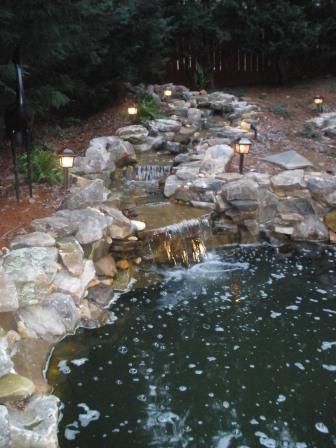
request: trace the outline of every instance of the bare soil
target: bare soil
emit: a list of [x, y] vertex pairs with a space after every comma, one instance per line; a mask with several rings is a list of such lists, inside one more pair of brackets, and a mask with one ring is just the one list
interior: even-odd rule
[[[336, 111], [336, 78], [325, 78], [282, 87], [266, 87], [258, 86], [242, 88], [244, 96], [250, 102], [258, 105], [261, 111], [258, 126], [258, 141], [254, 142], [251, 152], [245, 159], [245, 170], [274, 173], [281, 170], [275, 166], [260, 159], [264, 156], [290, 149], [295, 150], [312, 162], [314, 169], [336, 173], [336, 141], [325, 137], [311, 139], [300, 135], [304, 127], [306, 121], [317, 116], [317, 112], [312, 104], [312, 98], [316, 95], [321, 95], [325, 97], [326, 110]], [[27, 186], [23, 184], [21, 188], [22, 200], [17, 203], [12, 185], [11, 157], [9, 147], [4, 144], [0, 157], [0, 249], [8, 244], [16, 233], [27, 231], [33, 219], [50, 215], [59, 207], [64, 193], [61, 187], [34, 184], [34, 196], [31, 200], [28, 195]], [[66, 147], [70, 147], [79, 154], [83, 154], [90, 140], [94, 137], [113, 134], [118, 127], [129, 124], [128, 118], [125, 114], [126, 104], [121, 104], [116, 106], [112, 106], [75, 126], [60, 130], [46, 133], [48, 146], [59, 152]], [[232, 165], [232, 170], [238, 170], [238, 159], [236, 156]]]

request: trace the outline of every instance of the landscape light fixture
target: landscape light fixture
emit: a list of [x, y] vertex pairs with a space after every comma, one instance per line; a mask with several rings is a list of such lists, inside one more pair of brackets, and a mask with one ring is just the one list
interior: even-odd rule
[[59, 155], [60, 165], [64, 171], [64, 186], [65, 190], [68, 190], [69, 186], [69, 169], [73, 167], [75, 157], [75, 153], [70, 149], [67, 148], [63, 150], [63, 152]]
[[164, 96], [167, 98], [171, 97], [172, 95], [172, 89], [170, 88], [165, 88], [163, 94], [164, 92]]
[[317, 111], [321, 113], [322, 111], [323, 113], [323, 106], [324, 98], [322, 96], [318, 95], [316, 96], [315, 96], [313, 100], [315, 105], [316, 105]]
[[250, 140], [246, 137], [242, 137], [236, 142], [235, 146], [235, 150], [240, 156], [239, 170], [240, 174], [243, 174], [243, 172], [244, 156], [249, 153], [252, 144]]
[[128, 107], [128, 115], [133, 116], [137, 115], [138, 112], [137, 105], [134, 103], [132, 104]]

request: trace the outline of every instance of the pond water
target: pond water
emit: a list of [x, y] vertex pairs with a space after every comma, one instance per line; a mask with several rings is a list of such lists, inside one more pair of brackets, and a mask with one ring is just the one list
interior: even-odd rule
[[189, 268], [154, 268], [142, 275], [147, 276], [147, 285], [122, 294], [113, 308], [117, 318], [115, 322], [97, 330], [81, 330], [74, 336], [68, 337], [57, 346], [50, 361], [48, 378], [63, 403], [60, 437], [61, 448], [74, 447], [168, 448], [178, 447], [249, 448], [260, 447], [277, 448], [336, 447], [336, 316], [335, 251], [325, 248], [317, 253], [306, 250], [287, 256], [279, 254], [275, 249], [246, 247], [211, 253], [205, 261]]

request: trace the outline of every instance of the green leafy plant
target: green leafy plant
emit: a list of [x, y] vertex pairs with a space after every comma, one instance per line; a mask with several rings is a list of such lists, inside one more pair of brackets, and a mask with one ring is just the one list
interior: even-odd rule
[[304, 138], [311, 139], [320, 140], [321, 138], [321, 136], [319, 132], [309, 124], [305, 124], [303, 130], [298, 133], [298, 135]]
[[274, 114], [282, 118], [286, 119], [290, 118], [291, 114], [291, 113], [288, 108], [288, 104], [284, 103], [276, 103], [271, 106], [270, 111]]
[[[62, 183], [63, 179], [63, 171], [59, 164], [58, 159], [54, 151], [50, 150], [51, 149], [35, 147], [32, 151], [31, 158], [32, 174], [32, 178], [33, 182], [40, 183], [47, 183], [53, 185]], [[25, 153], [20, 155], [18, 159], [19, 169], [22, 174], [27, 178], [28, 176], [28, 165], [27, 154]]]
[[138, 110], [138, 115], [137, 117], [140, 123], [145, 123], [150, 120], [161, 118], [165, 116], [160, 110], [160, 101], [147, 92], [143, 91], [138, 93], [136, 98]]

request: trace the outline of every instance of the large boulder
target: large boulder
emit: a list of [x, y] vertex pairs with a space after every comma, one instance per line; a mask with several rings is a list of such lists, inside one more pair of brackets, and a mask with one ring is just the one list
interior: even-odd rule
[[3, 264], [4, 270], [14, 282], [17, 290], [20, 306], [35, 304], [45, 297], [59, 269], [57, 261], [58, 253], [57, 249], [53, 247], [35, 247], [31, 248], [24, 248], [11, 251], [5, 258]]
[[179, 188], [183, 185], [183, 181], [179, 180], [176, 175], [171, 175], [167, 177], [164, 188], [164, 195], [168, 198], [174, 196], [174, 195]]
[[294, 230], [292, 237], [293, 240], [304, 241], [328, 241], [329, 237], [329, 233], [326, 227], [317, 216], [313, 215], [309, 215], [311, 216], [306, 216], [304, 221], [295, 225]]
[[182, 126], [180, 122], [176, 120], [172, 119], [155, 119], [157, 120], [152, 120], [147, 123], [147, 125], [150, 131], [153, 135], [157, 135], [160, 133], [178, 132]]
[[4, 268], [0, 265], [0, 312], [8, 312], [15, 311], [19, 306], [18, 296], [15, 284], [13, 279], [5, 272]]
[[195, 108], [189, 108], [187, 114], [188, 123], [192, 125], [197, 128], [200, 128], [202, 125], [203, 116], [203, 112], [199, 109]]
[[133, 144], [138, 145], [146, 142], [146, 139], [149, 133], [147, 129], [144, 126], [140, 125], [132, 125], [120, 128], [116, 131], [116, 135], [122, 139], [127, 141]]
[[123, 215], [121, 211], [113, 207], [106, 205], [104, 205], [99, 208], [111, 219], [111, 224], [109, 225], [107, 230], [109, 235], [112, 239], [122, 239], [126, 238], [131, 235], [137, 230], [135, 226], [130, 219]]
[[233, 149], [227, 145], [217, 145], [209, 148], [208, 149], [201, 163], [200, 172], [212, 176], [225, 172], [227, 168], [233, 157], [234, 153]]
[[73, 187], [70, 192], [70, 193], [64, 200], [62, 204], [62, 208], [67, 209], [73, 210], [95, 205], [105, 201], [108, 197], [110, 195], [110, 191], [104, 186], [104, 182], [100, 179], [96, 179], [91, 182], [83, 188], [79, 187]]
[[59, 446], [57, 438], [60, 400], [51, 394], [50, 396], [35, 396], [30, 400], [23, 411], [14, 407], [8, 409], [9, 413], [9, 420], [11, 436], [11, 445], [8, 447], [17, 448], [58, 448]]
[[[114, 163], [110, 158], [107, 161], [103, 155], [99, 159], [97, 154], [94, 158], [89, 158], [94, 156], [91, 152], [90, 157], [83, 157], [77, 156], [74, 161], [74, 165], [72, 169], [71, 168], [71, 173], [75, 174], [84, 175], [91, 175], [105, 173], [110, 174], [115, 171], [116, 167]], [[97, 153], [101, 152], [97, 149]]]
[[314, 199], [319, 202], [324, 203], [329, 206], [336, 206], [336, 177], [325, 173], [314, 173], [306, 177], [307, 183], [307, 187], [311, 194]]
[[237, 201], [251, 201], [256, 202], [258, 199], [258, 184], [254, 181], [250, 179], [244, 177], [235, 181], [229, 182], [223, 186], [222, 190], [222, 194], [225, 200], [231, 203], [235, 203]]
[[95, 277], [96, 273], [93, 262], [92, 260], [84, 260], [84, 266], [83, 271], [80, 277], [75, 276], [70, 274], [67, 270], [62, 270], [57, 274], [53, 283], [54, 288], [58, 291], [66, 294], [70, 294], [75, 301], [79, 303], [83, 296], [85, 291], [90, 283]]
[[17, 317], [19, 320], [30, 333], [32, 336], [41, 338], [48, 341], [54, 341], [60, 337], [64, 336], [68, 332], [74, 330], [78, 323], [80, 318], [79, 312], [70, 295], [59, 293], [54, 293], [46, 298], [42, 303], [38, 305], [28, 306], [20, 309], [17, 313]]
[[137, 159], [135, 153], [133, 145], [124, 139], [114, 136], [109, 136], [107, 137], [102, 137], [91, 139], [89, 148], [86, 151], [86, 157], [91, 160], [100, 160], [106, 164], [106, 169], [115, 164], [118, 167], [125, 166], [136, 163]]

